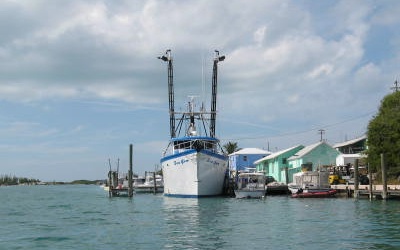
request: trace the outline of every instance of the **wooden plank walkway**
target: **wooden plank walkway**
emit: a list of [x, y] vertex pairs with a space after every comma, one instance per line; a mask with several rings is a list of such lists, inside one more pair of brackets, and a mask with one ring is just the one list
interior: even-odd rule
[[[359, 197], [369, 197], [371, 193], [372, 193], [372, 198], [378, 199], [382, 199], [383, 187], [383, 185], [372, 185], [372, 192], [369, 189], [369, 185], [359, 185], [358, 194]], [[354, 185], [345, 185], [341, 184], [343, 185], [331, 185], [331, 189], [332, 188], [337, 190], [339, 195], [346, 195], [349, 197], [354, 197]], [[400, 197], [400, 185], [387, 185], [387, 198], [390, 199], [399, 199]]]

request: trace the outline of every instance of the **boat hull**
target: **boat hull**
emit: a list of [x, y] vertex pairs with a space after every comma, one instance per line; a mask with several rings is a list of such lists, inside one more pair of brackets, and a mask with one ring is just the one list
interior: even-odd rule
[[164, 186], [157, 186], [155, 189], [154, 186], [146, 185], [137, 185], [139, 186], [134, 186], [134, 189], [135, 193], [162, 193], [164, 188], [162, 187]]
[[164, 182], [164, 195], [169, 196], [193, 198], [212, 196], [222, 195], [225, 176], [227, 168], [227, 159], [225, 156], [205, 150], [195, 151], [197, 150], [187, 150], [187, 151], [162, 158], [161, 160]]
[[334, 197], [337, 192], [337, 191], [333, 189], [328, 189], [330, 190], [323, 190], [309, 191], [305, 191], [296, 193], [292, 193], [292, 198], [327, 198]]
[[260, 190], [262, 189], [256, 190], [247, 190], [241, 189], [243, 190], [235, 190], [235, 197], [239, 199], [248, 198], [261, 198], [265, 196], [265, 190]]

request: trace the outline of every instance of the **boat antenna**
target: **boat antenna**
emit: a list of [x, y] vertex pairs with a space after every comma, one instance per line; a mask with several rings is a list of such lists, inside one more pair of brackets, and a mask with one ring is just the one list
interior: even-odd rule
[[170, 134], [171, 138], [172, 138], [176, 137], [175, 130], [175, 121], [174, 102], [174, 98], [173, 77], [173, 66], [172, 61], [171, 50], [169, 49], [167, 50], [166, 50], [165, 54], [157, 58], [165, 62], [168, 62], [168, 87], [169, 103], [170, 123]]
[[218, 62], [225, 60], [225, 56], [220, 56], [218, 50], [215, 50], [215, 55], [213, 63], [213, 67], [212, 86], [212, 92], [211, 109], [210, 128], [210, 137], [215, 137], [215, 133], [216, 111], [217, 91], [217, 82], [218, 66]]

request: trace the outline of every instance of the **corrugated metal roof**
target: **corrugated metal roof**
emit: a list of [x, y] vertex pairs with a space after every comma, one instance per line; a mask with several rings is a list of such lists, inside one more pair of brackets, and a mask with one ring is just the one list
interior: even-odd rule
[[301, 145], [296, 145], [298, 146], [294, 146], [290, 148], [289, 148], [273, 153], [254, 162], [254, 164], [258, 164], [262, 162], [263, 161], [276, 158], [277, 157], [285, 153], [298, 147], [303, 146]]
[[268, 155], [272, 153], [269, 151], [264, 150], [257, 148], [245, 148], [240, 150], [239, 150], [229, 155], [229, 156], [238, 155], [250, 155], [255, 154], [255, 155], [259, 154], [263, 154]]
[[332, 147], [337, 148], [350, 145], [358, 142], [367, 138], [367, 136], [365, 135], [363, 136], [362, 136], [358, 138], [354, 139], [339, 143], [337, 143]]

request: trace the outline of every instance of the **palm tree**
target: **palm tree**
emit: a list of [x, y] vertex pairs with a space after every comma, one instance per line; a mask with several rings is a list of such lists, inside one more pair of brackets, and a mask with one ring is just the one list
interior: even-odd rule
[[239, 149], [238, 146], [237, 142], [227, 142], [227, 143], [223, 145], [223, 147], [227, 155], [231, 154], [232, 153], [233, 153]]

